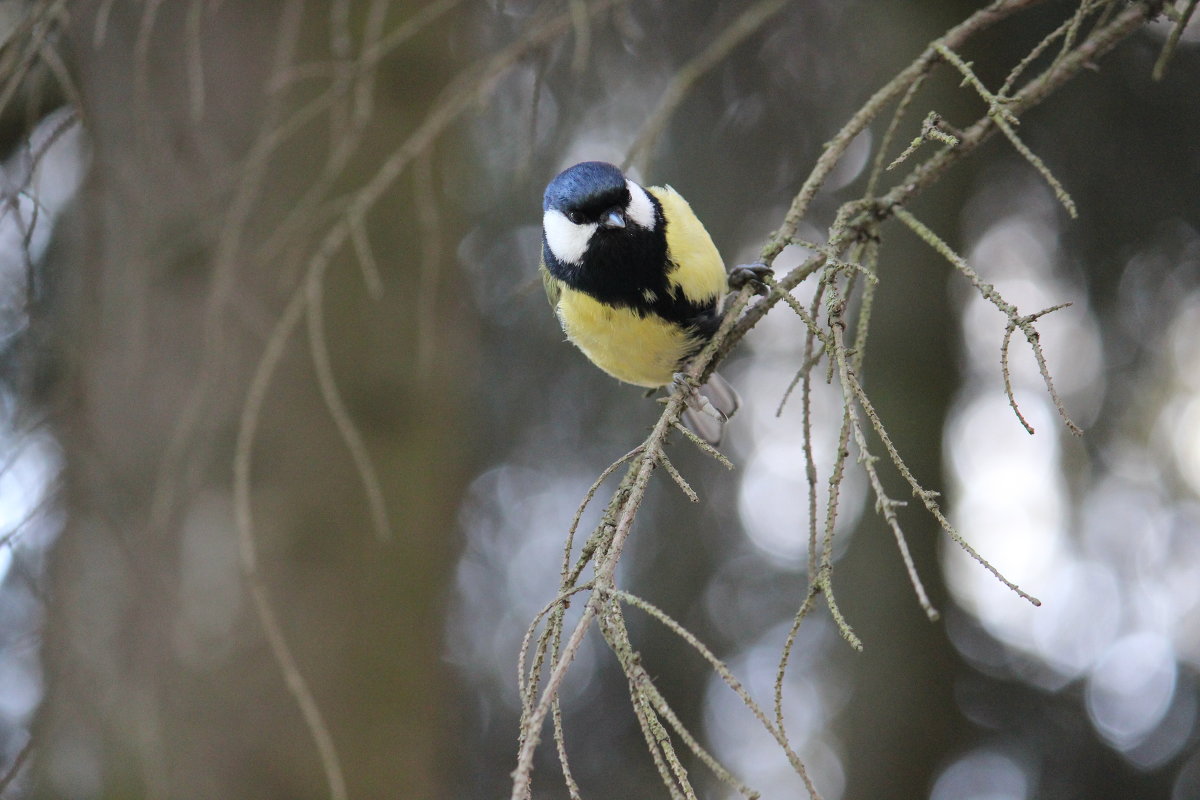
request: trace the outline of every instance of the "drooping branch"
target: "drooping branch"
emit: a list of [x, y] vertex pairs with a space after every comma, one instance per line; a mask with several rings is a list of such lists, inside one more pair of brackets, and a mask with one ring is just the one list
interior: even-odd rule
[[[761, 257], [769, 266], [788, 245], [799, 244], [816, 252], [794, 268], [770, 281], [770, 293], [754, 302], [749, 287], [735, 295], [720, 330], [690, 364], [685, 381], [700, 384], [750, 330], [782, 300], [806, 322], [809, 343], [794, 386], [802, 384], [806, 409], [809, 372], [824, 358], [842, 391], [844, 416], [819, 554], [815, 503], [810, 505], [810, 584], [785, 643], [776, 682], [774, 720], [759, 719], [778, 740], [815, 798], [818, 792], [786, 739], [782, 709], [783, 679], [797, 630], [822, 595], [844, 637], [854, 645], [859, 641], [838, 609], [832, 590], [832, 539], [841, 482], [851, 442], [876, 496], [878, 509], [894, 536], [920, 603], [930, 618], [937, 618], [911, 560], [894, 508], [900, 504], [885, 493], [869, 448], [872, 435], [921, 503], [957, 544], [1012, 590], [1036, 606], [1039, 601], [999, 573], [950, 525], [937, 500], [937, 493], [924, 487], [906, 466], [859, 380], [877, 277], [875, 266], [881, 224], [895, 215], [912, 222], [904, 208], [938, 181], [947, 170], [998, 132], [1005, 134], [1021, 154], [1060, 191], [1062, 186], [1013, 131], [1020, 117], [1139, 28], [1162, 4], [1145, 0], [1118, 7], [1111, 2], [1083, 2], [1075, 13], [1014, 68], [1001, 90], [991, 93], [956, 54], [967, 42], [1009, 16], [1039, 4], [1043, 0], [996, 0], [939, 38], [865, 103], [827, 145], [792, 202], [781, 223], [762, 248]], [[669, 728], [704, 762], [708, 761], [686, 731], [678, 728], [663, 696], [645, 684], [642, 668], [621, 624], [621, 604], [649, 608], [614, 585], [613, 575], [655, 467], [661, 463], [691, 497], [690, 486], [662, 452], [684, 406], [681, 392], [670, 395], [652, 432], [628, 457], [633, 460], [579, 559], [560, 584], [561, 612], [587, 563], [596, 568], [582, 617], [544, 664], [548, 673], [536, 704], [530, 687], [538, 686], [538, 669], [522, 676], [527, 698], [511, 800], [530, 798], [533, 757], [543, 725], [586, 632], [597, 622], [628, 678], [631, 700], [663, 779], [673, 798], [691, 796], [690, 785], [676, 764]], [[864, 195], [841, 206], [823, 246], [800, 242], [794, 236], [818, 192], [855, 137], [895, 105]], [[960, 131], [949, 132], [935, 114], [929, 116], [913, 146], [889, 163], [886, 152], [927, 75], [944, 63], [957, 70], [988, 103], [988, 112]], [[915, 160], [925, 141], [937, 146], [887, 188], [880, 190], [886, 168]], [[1013, 90], [1021, 76], [1054, 41], [1064, 45], [1048, 66]], [[812, 309], [803, 308], [789, 292], [814, 275], [819, 281]], [[1005, 342], [1015, 329], [1031, 336], [1033, 322], [1045, 312], [1021, 316], [1013, 309]], [[561, 613], [551, 618], [540, 647], [549, 648], [563, 631]], [[847, 318], [850, 295], [857, 291], [861, 301], [853, 328]], [[713, 773], [742, 792], [743, 786], [718, 764]], [[817, 485], [811, 449], [806, 449], [811, 493]], [[680, 633], [692, 648], [705, 655], [706, 647], [685, 631]], [[811, 427], [805, 422], [805, 448], [811, 448]], [[724, 664], [709, 661], [720, 675]], [[848, 344], [843, 336], [852, 330], [854, 341]], [[671, 626], [660, 612], [648, 611]]]

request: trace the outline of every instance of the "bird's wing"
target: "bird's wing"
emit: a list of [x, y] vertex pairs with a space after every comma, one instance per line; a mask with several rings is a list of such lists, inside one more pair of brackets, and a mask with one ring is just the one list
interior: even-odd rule
[[551, 308], [557, 312], [558, 303], [560, 298], [561, 290], [561, 284], [550, 272], [545, 265], [544, 260], [539, 261], [539, 270], [542, 280], [544, 289]]
[[668, 257], [676, 266], [667, 276], [671, 286], [681, 289], [686, 299], [699, 305], [715, 301], [728, 291], [727, 275], [724, 264], [710, 236], [685, 199], [670, 186], [652, 186], [647, 189], [659, 202], [668, 223], [666, 229]]

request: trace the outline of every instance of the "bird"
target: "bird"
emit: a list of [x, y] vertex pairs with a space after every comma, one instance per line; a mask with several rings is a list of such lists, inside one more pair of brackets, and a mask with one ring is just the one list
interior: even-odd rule
[[567, 339], [603, 371], [623, 382], [650, 389], [671, 386], [688, 393], [683, 418], [688, 427], [711, 445], [720, 442], [725, 421], [738, 409], [739, 399], [732, 387], [715, 372], [699, 390], [687, 390], [681, 374], [690, 359], [711, 339], [720, 325], [731, 288], [751, 279], [759, 283], [768, 268], [760, 264], [737, 268], [733, 282], [710, 235], [687, 201], [669, 185], [644, 187], [627, 177], [616, 165], [599, 161], [585, 161], [566, 168], [548, 183], [543, 198], [542, 241], [540, 271], [548, 299]]

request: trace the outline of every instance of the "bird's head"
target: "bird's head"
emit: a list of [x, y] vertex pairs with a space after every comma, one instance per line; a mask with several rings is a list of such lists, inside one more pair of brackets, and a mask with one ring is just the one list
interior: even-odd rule
[[629, 179], [613, 164], [590, 161], [577, 164], [560, 173], [548, 184], [543, 201], [543, 226], [546, 244], [556, 259], [565, 264], [580, 264], [595, 237], [615, 237], [628, 233], [632, 227], [650, 231], [656, 226], [656, 214], [653, 202], [645, 189]]

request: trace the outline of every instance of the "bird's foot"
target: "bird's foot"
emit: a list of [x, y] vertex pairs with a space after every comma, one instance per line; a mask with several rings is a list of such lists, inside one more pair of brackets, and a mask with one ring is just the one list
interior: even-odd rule
[[688, 377], [684, 372], [674, 373], [672, 384], [673, 390], [683, 395], [688, 408], [707, 415], [723, 423], [728, 420], [728, 416], [719, 409], [697, 388], [690, 383]]
[[733, 290], [737, 291], [748, 285], [752, 287], [757, 295], [767, 295], [770, 290], [766, 282], [767, 277], [773, 275], [773, 269], [761, 261], [734, 267], [729, 273], [728, 278], [729, 285]]

